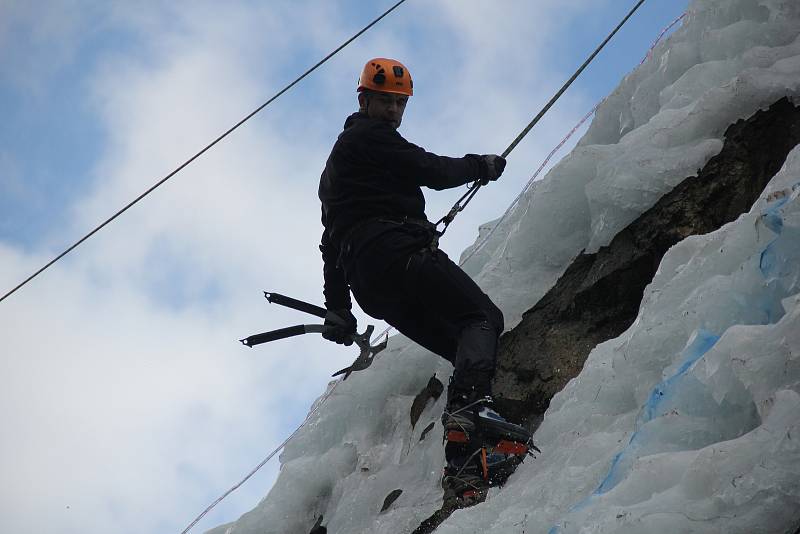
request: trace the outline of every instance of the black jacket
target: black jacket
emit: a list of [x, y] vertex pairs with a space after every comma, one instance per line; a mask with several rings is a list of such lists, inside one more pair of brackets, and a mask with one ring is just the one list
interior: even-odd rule
[[372, 119], [359, 111], [348, 117], [326, 163], [319, 185], [319, 196], [322, 203], [322, 221], [324, 228], [320, 248], [323, 255], [326, 305], [329, 309], [350, 308], [350, 296], [344, 273], [339, 263], [341, 243], [354, 228], [381, 217], [396, 219], [425, 219], [425, 202], [421, 185], [438, 190], [456, 187], [487, 176], [487, 167], [482, 157], [470, 153], [460, 159], [433, 154], [405, 140], [389, 122]]

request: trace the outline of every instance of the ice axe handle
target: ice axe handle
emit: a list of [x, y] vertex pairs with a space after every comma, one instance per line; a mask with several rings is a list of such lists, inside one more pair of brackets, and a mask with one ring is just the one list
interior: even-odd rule
[[313, 315], [325, 319], [327, 312], [327, 310], [321, 307], [289, 297], [280, 294], [267, 292], [265, 290], [264, 294], [266, 298], [270, 303], [274, 303]]
[[304, 334], [309, 333], [321, 333], [328, 328], [323, 325], [297, 325], [259, 334], [253, 335], [241, 340], [241, 343], [249, 347], [277, 340]]

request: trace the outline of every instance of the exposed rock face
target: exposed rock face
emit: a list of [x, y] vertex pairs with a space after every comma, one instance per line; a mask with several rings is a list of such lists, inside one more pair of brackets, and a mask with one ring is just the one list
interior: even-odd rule
[[498, 366], [494, 382], [494, 389], [498, 407], [507, 417], [536, 425], [547, 408], [552, 397], [580, 372], [589, 353], [596, 345], [623, 333], [635, 320], [645, 287], [650, 283], [664, 254], [670, 247], [689, 236], [711, 232], [749, 210], [769, 181], [781, 168], [790, 150], [800, 143], [800, 107], [795, 107], [786, 99], [781, 99], [765, 111], [760, 111], [747, 120], [740, 120], [726, 130], [724, 148], [695, 176], [689, 177], [615, 237], [611, 243], [594, 254], [582, 254], [577, 257], [551, 290], [531, 309], [525, 313], [520, 324], [501, 338]]

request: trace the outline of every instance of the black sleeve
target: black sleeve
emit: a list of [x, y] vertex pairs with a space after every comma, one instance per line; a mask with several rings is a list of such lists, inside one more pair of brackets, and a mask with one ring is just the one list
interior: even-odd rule
[[477, 180], [486, 178], [488, 173], [487, 167], [482, 157], [475, 154], [468, 154], [461, 158], [442, 156], [426, 151], [422, 148], [405, 140], [392, 126], [381, 124], [372, 129], [369, 150], [380, 165], [395, 170], [411, 179], [417, 185], [439, 190], [456, 187]]
[[349, 286], [346, 281], [343, 269], [338, 265], [339, 253], [339, 248], [331, 243], [328, 235], [328, 231], [326, 228], [323, 232], [320, 247], [319, 247], [322, 254], [324, 283], [323, 293], [324, 295], [326, 308], [331, 310], [342, 309], [352, 309]]

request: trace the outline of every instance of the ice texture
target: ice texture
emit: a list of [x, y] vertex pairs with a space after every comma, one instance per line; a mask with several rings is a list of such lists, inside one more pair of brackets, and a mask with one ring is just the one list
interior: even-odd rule
[[535, 182], [490, 239], [464, 266], [502, 307], [509, 327], [517, 324], [522, 313], [538, 301], [582, 250], [591, 253], [608, 244], [613, 237], [686, 177], [691, 176], [722, 148], [724, 130], [738, 119], [745, 118], [785, 96], [795, 99], [800, 95], [800, 2], [780, 0], [699, 0], [692, 3], [681, 27], [653, 50], [651, 57], [624, 79], [599, 107], [594, 120], [576, 148], [553, 168], [541, 182]]
[[[800, 148], [794, 150], [749, 213], [708, 235], [689, 237], [668, 251], [645, 294], [635, 323], [617, 338], [596, 346], [580, 374], [555, 396], [534, 438], [544, 453], [522, 465], [503, 488], [492, 489], [485, 504], [453, 513], [436, 531], [440, 533], [645, 533], [662, 532], [725, 533], [792, 532], [800, 525], [800, 187]], [[607, 98], [580, 144], [540, 181], [533, 184], [504, 221], [488, 223], [481, 232], [500, 226], [465, 266], [504, 311], [510, 328], [555, 282], [577, 254], [598, 249], [720, 150], [725, 128], [786, 96], [797, 101], [800, 91], [800, 3], [795, 0], [695, 0], [681, 27]], [[283, 451], [279, 478], [263, 502], [237, 521], [210, 531], [214, 534], [307, 533], [320, 514], [329, 534], [409, 533], [441, 505], [440, 475], [444, 460], [439, 419], [445, 399], [430, 402], [413, 428], [408, 414], [414, 397], [435, 373], [445, 383], [452, 366], [397, 335], [371, 367], [342, 382]], [[399, 488], [404, 492], [385, 512], [380, 511], [386, 495]], [[431, 422], [436, 426], [421, 439]]]
[[[590, 354], [582, 374], [556, 395], [536, 435], [545, 452], [537, 461], [521, 467], [503, 493], [526, 492], [514, 506], [502, 506], [503, 517], [472, 530], [457, 530], [479, 519], [467, 511], [442, 532], [514, 532], [510, 524], [524, 520], [531, 532], [574, 533], [693, 532], [784, 532], [797, 527], [800, 486], [800, 327], [800, 148], [796, 148], [750, 213], [712, 234], [687, 239], [669, 250], [645, 295], [636, 323], [620, 337], [600, 345]], [[766, 216], [780, 217], [779, 234], [765, 224]], [[771, 269], [762, 270], [764, 254], [772, 255]]]

